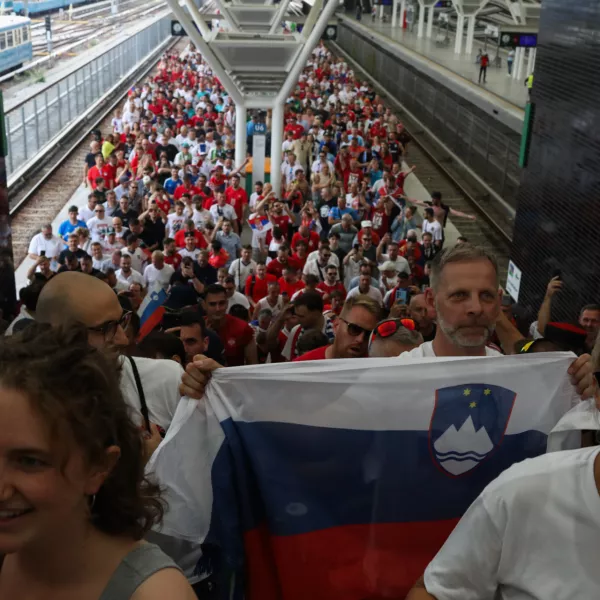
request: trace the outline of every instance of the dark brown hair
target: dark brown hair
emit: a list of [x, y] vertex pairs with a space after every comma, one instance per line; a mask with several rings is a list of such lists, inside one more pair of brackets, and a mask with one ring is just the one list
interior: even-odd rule
[[35, 323], [16, 336], [0, 338], [0, 381], [3, 386], [22, 392], [43, 416], [58, 447], [65, 447], [64, 440], [72, 439], [82, 452], [88, 465], [102, 465], [107, 447], [115, 445], [121, 449], [120, 458], [96, 495], [91, 511], [92, 522], [100, 530], [111, 535], [126, 535], [138, 540], [154, 525], [161, 521], [164, 510], [158, 486], [146, 479], [143, 441], [140, 432], [129, 417], [129, 412], [120, 389], [120, 373], [117, 359], [88, 344], [88, 332], [82, 325], [74, 324], [59, 328]]

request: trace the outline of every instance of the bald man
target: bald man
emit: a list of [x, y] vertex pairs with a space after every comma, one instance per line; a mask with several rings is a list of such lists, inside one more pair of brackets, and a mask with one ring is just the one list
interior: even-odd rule
[[[45, 285], [39, 297], [36, 313], [36, 320], [54, 325], [66, 324], [75, 320], [87, 326], [89, 331], [89, 343], [95, 347], [115, 349], [123, 348], [129, 343], [125, 332], [131, 315], [122, 310], [116, 295], [105, 282], [84, 273], [68, 271], [56, 276]], [[174, 361], [168, 360], [137, 358], [130, 360], [122, 357], [121, 388], [127, 403], [132, 408], [132, 418], [141, 425], [144, 423], [141, 411], [142, 393], [148, 408], [149, 420], [166, 430], [170, 424], [180, 398], [179, 387], [183, 371], [180, 365]], [[137, 369], [141, 382], [142, 390], [138, 389], [134, 375], [132, 361]]]

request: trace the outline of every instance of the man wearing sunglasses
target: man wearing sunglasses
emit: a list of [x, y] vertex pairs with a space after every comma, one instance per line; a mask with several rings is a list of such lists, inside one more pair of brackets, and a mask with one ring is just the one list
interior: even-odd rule
[[349, 358], [359, 358], [368, 356], [368, 348], [372, 330], [376, 326], [380, 313], [380, 306], [370, 298], [366, 296], [357, 295], [347, 300], [339, 317], [333, 323], [335, 337], [332, 344], [310, 351], [295, 359], [297, 361]]
[[[123, 311], [115, 293], [102, 281], [83, 273], [73, 272], [65, 272], [55, 277], [46, 284], [38, 302], [36, 313], [36, 320], [54, 325], [67, 325], [73, 321], [77, 321], [87, 326], [89, 333], [89, 343], [94, 346], [111, 350], [117, 352], [129, 344], [126, 332], [131, 316], [130, 312]], [[174, 361], [149, 359], [136, 357], [133, 361], [138, 372], [145, 403], [148, 409], [148, 420], [166, 430], [169, 426], [180, 398], [179, 389], [183, 370], [180, 365]], [[121, 368], [121, 388], [127, 403], [131, 408], [134, 420], [144, 426], [141, 408], [142, 404], [140, 390], [137, 384], [131, 361], [123, 358], [120, 362]]]

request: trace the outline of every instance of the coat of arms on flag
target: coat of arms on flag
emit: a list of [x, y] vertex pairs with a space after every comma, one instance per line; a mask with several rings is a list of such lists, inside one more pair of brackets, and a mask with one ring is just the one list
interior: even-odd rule
[[436, 399], [429, 432], [430, 449], [432, 458], [437, 466], [450, 476], [459, 476], [467, 473], [476, 467], [490, 455], [501, 444], [508, 425], [516, 397], [515, 391], [495, 385], [477, 384], [465, 384], [436, 390]]

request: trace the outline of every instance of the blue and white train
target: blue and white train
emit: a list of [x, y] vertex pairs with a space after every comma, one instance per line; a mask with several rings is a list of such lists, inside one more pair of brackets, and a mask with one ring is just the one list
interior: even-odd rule
[[[96, 0], [29, 0], [28, 5], [29, 16], [37, 16], [53, 12], [57, 12], [61, 8], [67, 11], [70, 5], [76, 6], [89, 3]], [[14, 12], [21, 15], [25, 15], [25, 2], [22, 0], [18, 0], [12, 2]]]
[[25, 17], [11, 15], [7, 16], [0, 16], [0, 75], [20, 67], [26, 62], [31, 60], [33, 54], [31, 38], [31, 20]]

